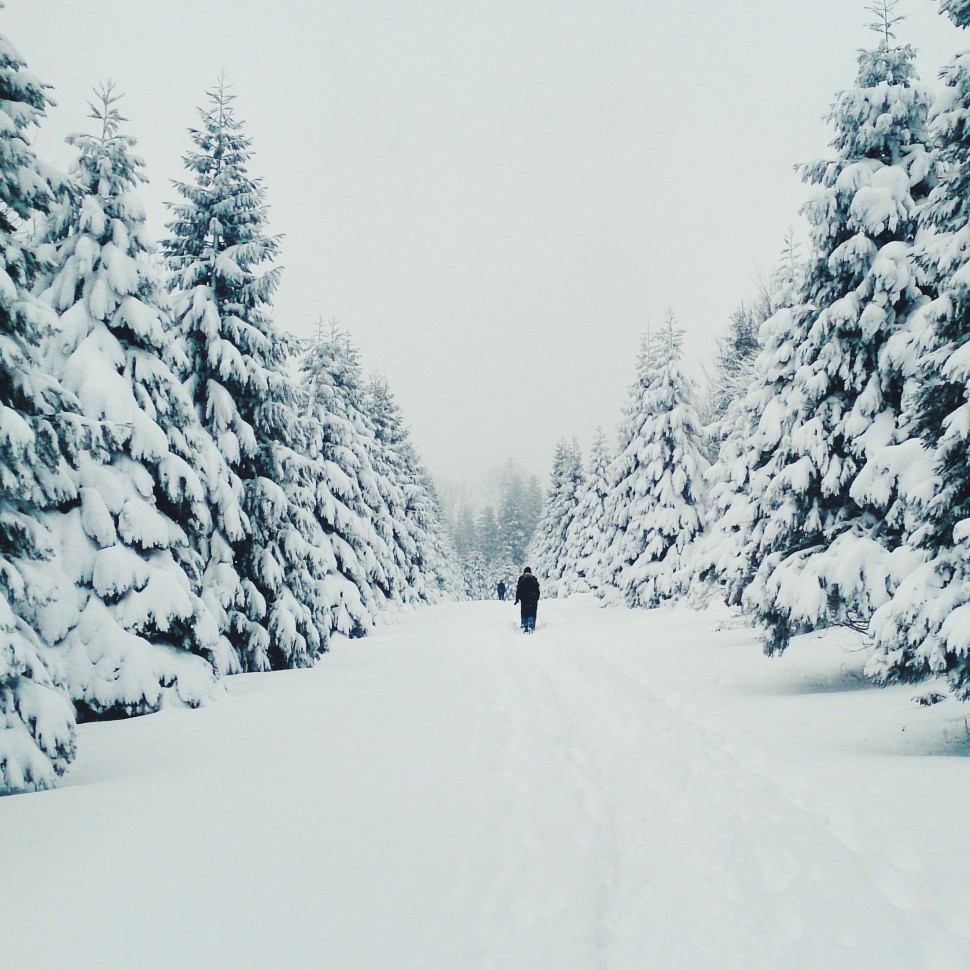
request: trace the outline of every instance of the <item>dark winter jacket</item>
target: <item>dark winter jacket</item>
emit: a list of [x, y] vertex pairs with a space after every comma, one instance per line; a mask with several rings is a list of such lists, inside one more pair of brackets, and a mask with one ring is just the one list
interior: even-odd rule
[[535, 576], [529, 573], [524, 573], [518, 580], [516, 591], [515, 603], [522, 602], [523, 606], [535, 609], [538, 603], [540, 596], [540, 589], [538, 581]]

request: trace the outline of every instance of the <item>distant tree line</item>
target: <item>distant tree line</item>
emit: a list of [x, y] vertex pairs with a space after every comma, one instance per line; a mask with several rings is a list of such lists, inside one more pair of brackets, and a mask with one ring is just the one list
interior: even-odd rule
[[483, 500], [471, 501], [458, 490], [445, 501], [446, 519], [460, 566], [464, 595], [475, 600], [494, 598], [499, 581], [512, 585], [526, 563], [526, 555], [542, 509], [543, 495], [538, 479], [534, 476], [526, 476], [513, 461], [509, 461], [488, 478], [484, 490], [487, 494]]

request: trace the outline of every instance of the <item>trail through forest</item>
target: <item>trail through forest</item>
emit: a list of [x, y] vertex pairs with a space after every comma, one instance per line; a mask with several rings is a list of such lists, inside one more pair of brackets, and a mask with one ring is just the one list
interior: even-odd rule
[[801, 638], [780, 661], [762, 658], [751, 630], [732, 629], [720, 612], [605, 610], [583, 597], [540, 604], [538, 633], [522, 636], [511, 603], [466, 603], [423, 609], [394, 619], [365, 641], [340, 641], [315, 669], [230, 678], [226, 700], [198, 711], [172, 709], [133, 721], [84, 725], [78, 762], [57, 791], [0, 799], [0, 921], [6, 965], [21, 968], [124, 968], [282, 968], [575, 970], [816, 968], [961, 970], [970, 964], [970, 838], [963, 817], [970, 793], [963, 708], [951, 700], [926, 709], [910, 702], [911, 689], [871, 689], [857, 674], [862, 660], [848, 634]]

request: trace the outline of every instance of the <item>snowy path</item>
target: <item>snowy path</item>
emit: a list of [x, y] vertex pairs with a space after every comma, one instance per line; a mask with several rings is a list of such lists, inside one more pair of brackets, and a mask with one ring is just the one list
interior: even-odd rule
[[228, 701], [198, 712], [174, 711], [130, 722], [85, 726], [79, 763], [60, 791], [0, 800], [0, 965], [21, 968], [324, 968], [338, 970], [633, 970], [962, 969], [970, 965], [970, 836], [964, 832], [970, 761], [927, 752], [961, 749], [962, 712], [952, 700], [927, 710], [908, 703], [908, 693], [864, 690], [833, 639], [800, 645], [778, 663], [762, 659], [748, 631], [717, 633], [711, 615], [600, 610], [583, 599], [542, 605], [538, 634], [522, 637], [509, 604], [464, 604], [419, 611], [364, 642], [340, 643], [316, 670], [234, 679]]

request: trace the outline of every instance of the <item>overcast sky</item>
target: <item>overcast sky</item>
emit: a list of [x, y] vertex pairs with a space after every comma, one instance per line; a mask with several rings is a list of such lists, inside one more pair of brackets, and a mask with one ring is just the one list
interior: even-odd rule
[[[156, 239], [164, 235], [165, 208], [205, 92], [224, 69], [256, 151], [252, 171], [266, 183], [274, 232], [283, 233], [283, 282], [274, 309], [278, 325], [308, 336], [317, 317], [335, 318], [355, 337], [367, 368], [386, 372], [430, 471], [441, 480], [476, 479], [511, 456], [545, 481], [557, 437], [576, 434], [585, 447], [597, 423], [613, 432], [631, 379], [640, 333], [672, 306], [686, 331], [693, 372], [699, 375], [735, 305], [754, 294], [757, 269], [771, 271], [789, 225], [802, 230], [798, 210], [806, 192], [791, 166], [826, 154], [831, 133], [822, 119], [836, 91], [854, 82], [856, 49], [873, 44], [863, 0], [665, 0], [163, 0], [8, 0], [0, 24], [36, 74], [52, 85], [56, 101], [37, 143], [44, 158], [66, 168], [72, 158], [63, 136], [83, 127], [90, 86], [110, 76], [127, 95], [122, 105], [152, 181], [143, 193]], [[937, 13], [936, 0], [902, 0], [900, 38], [920, 48], [920, 75], [933, 82], [941, 64], [970, 40]]]

